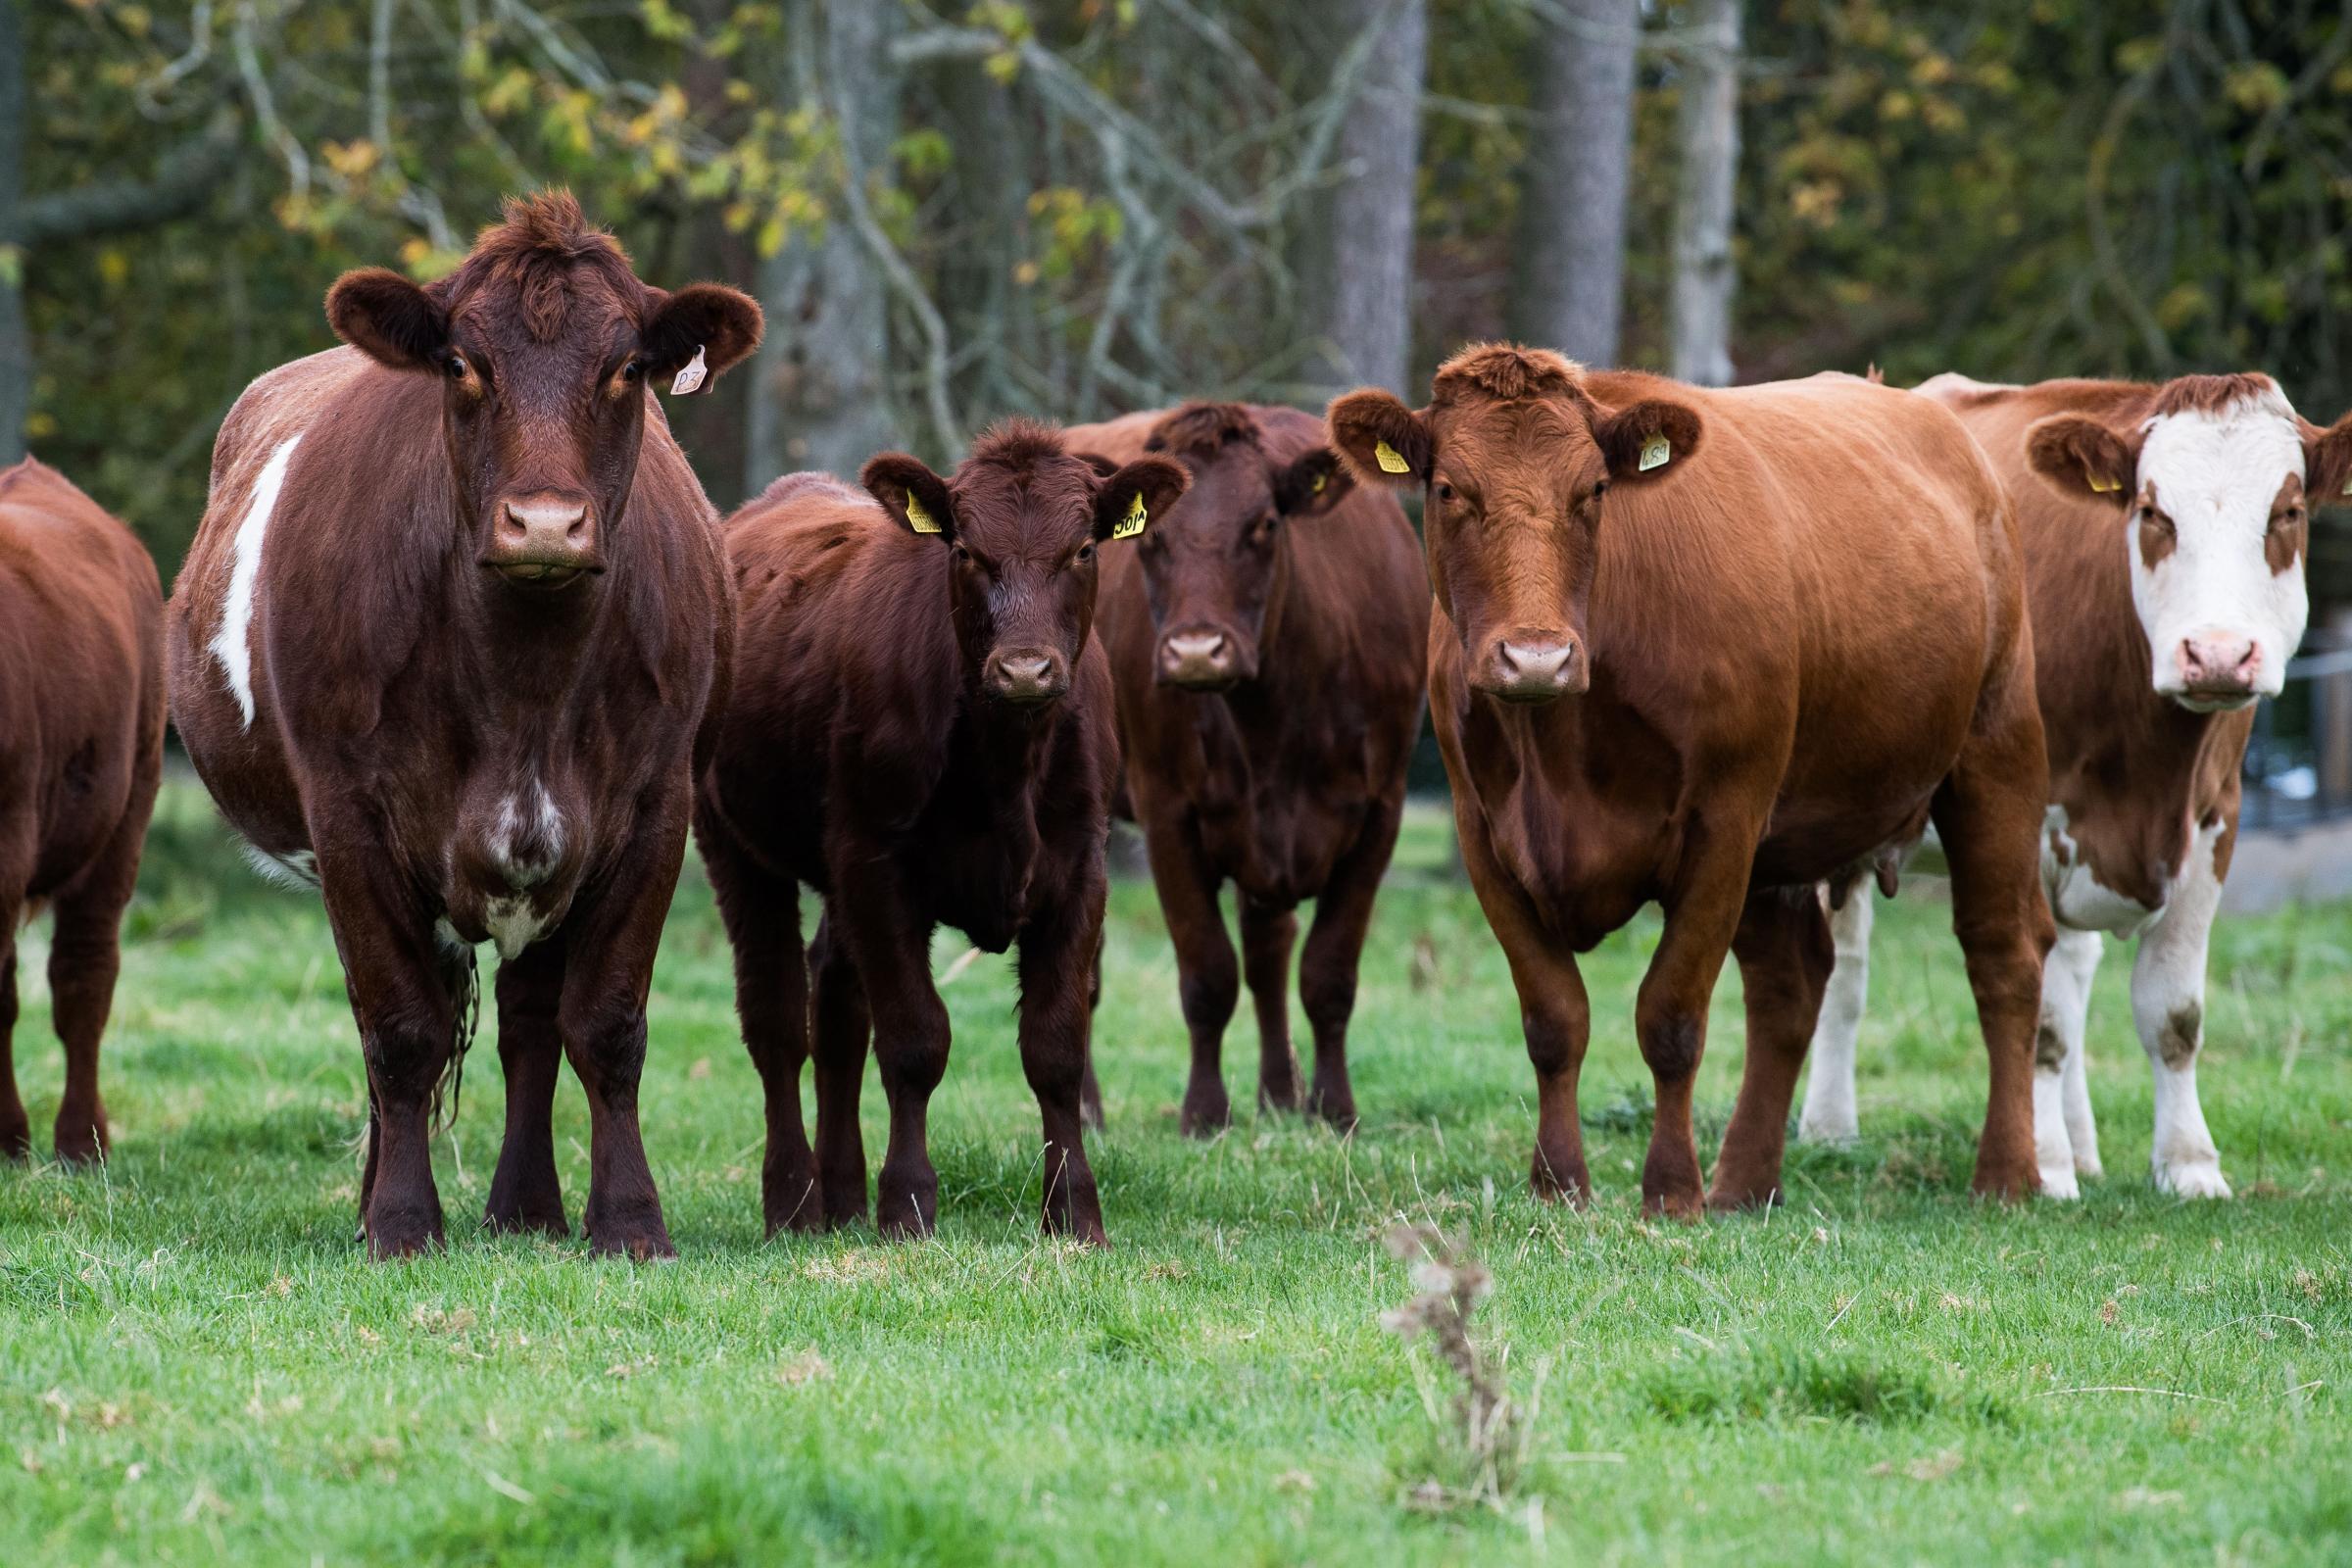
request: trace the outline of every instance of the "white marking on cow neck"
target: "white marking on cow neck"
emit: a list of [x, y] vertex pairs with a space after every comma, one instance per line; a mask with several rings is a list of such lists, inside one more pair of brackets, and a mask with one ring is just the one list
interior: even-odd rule
[[2282, 688], [2284, 665], [2302, 640], [2310, 610], [2303, 559], [2274, 574], [2264, 552], [2272, 506], [2287, 476], [2306, 477], [2300, 427], [2292, 405], [2275, 385], [2212, 412], [2182, 412], [2148, 420], [2136, 471], [2142, 488], [2153, 485], [2155, 504], [2175, 524], [2175, 549], [2152, 567], [2144, 564], [2135, 520], [2124, 529], [2134, 607], [2151, 647], [2155, 691], [2178, 698], [2182, 682], [2176, 652], [2187, 636], [2220, 633], [2251, 639], [2259, 652], [2258, 692], [2276, 696]]
[[264, 538], [293, 453], [303, 436], [299, 433], [277, 444], [258, 477], [233, 540], [231, 577], [227, 596], [211, 648], [222, 666], [242, 715], [242, 727], [250, 727], [255, 715], [250, 637]]

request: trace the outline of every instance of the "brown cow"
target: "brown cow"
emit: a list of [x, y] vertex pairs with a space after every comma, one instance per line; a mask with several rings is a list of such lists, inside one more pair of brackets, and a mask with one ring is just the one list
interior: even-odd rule
[[[2014, 501], [2024, 543], [2038, 694], [2050, 751], [2042, 877], [2061, 932], [2047, 967], [2034, 1088], [2043, 1192], [2076, 1198], [2081, 1178], [2102, 1174], [2082, 1054], [2085, 1014], [2104, 934], [2139, 939], [2132, 979], [2132, 1013], [2156, 1083], [2151, 1171], [2158, 1190], [2189, 1198], [2230, 1195], [2197, 1095], [2207, 947], [2237, 829], [2240, 769], [2258, 697], [2278, 694], [2306, 622], [2307, 496], [2338, 498], [2352, 474], [2352, 416], [2326, 431], [2303, 420], [2267, 375], [2194, 375], [2156, 385], [2080, 379], [2002, 387], [1945, 374], [1918, 389], [1953, 409], [1987, 452]], [[1816, 1043], [1800, 1134], [1818, 1139], [1854, 1137], [1853, 1052], [1867, 985], [1870, 901], [1856, 897], [1836, 917], [1838, 958]]]
[[[1121, 461], [1154, 451], [1178, 458], [1193, 475], [1192, 489], [1139, 544], [1106, 564], [1100, 621], [1112, 671], [1128, 796], [1141, 826], [1178, 963], [1179, 996], [1193, 1050], [1180, 1125], [1197, 1136], [1227, 1127], [1231, 1113], [1218, 1057], [1244, 976], [1254, 1000], [1260, 1042], [1259, 1104], [1287, 1110], [1298, 1107], [1298, 1064], [1290, 1041], [1288, 979], [1300, 901], [1317, 901], [1298, 984], [1316, 1051], [1307, 1108], [1346, 1128], [1356, 1120], [1345, 1044], [1374, 898], [1395, 847], [1411, 751], [1421, 722], [1430, 595], [1416, 536], [1388, 490], [1356, 487], [1330, 448], [1322, 419], [1288, 408], [1196, 403], [1068, 431], [1071, 447]], [[1236, 884], [1244, 956], [1239, 977], [1218, 901], [1223, 882]]]
[[1917, 837], [1932, 815], [1953, 859], [1955, 920], [1989, 1053], [1990, 1092], [1975, 1176], [1978, 1190], [2020, 1197], [2035, 1186], [2030, 1085], [2034, 1015], [2051, 926], [2034, 875], [2043, 758], [2014, 525], [1997, 480], [1958, 421], [1933, 403], [1843, 375], [1732, 390], [1700, 390], [1631, 372], [1588, 372], [1548, 352], [1487, 344], [1461, 352], [1439, 370], [1430, 407], [1415, 414], [1382, 390], [1357, 391], [1332, 405], [1334, 441], [1362, 477], [1426, 486], [1425, 543], [1440, 609], [1430, 634], [1431, 700], [1468, 871], [1511, 967], [1541, 1096], [1533, 1180], [1539, 1196], [1590, 1196], [1575, 1101], [1591, 1013], [1574, 958], [1655, 899], [1666, 923], [1635, 1006], [1640, 1047], [1656, 1082], [1656, 1117], [1642, 1182], [1645, 1209], [1692, 1216], [1702, 1201], [1690, 1103], [1712, 992], [1728, 948], [1740, 961], [1748, 1014], [1744, 1082], [1705, 1202], [1732, 1207], [1776, 1195], [1787, 1112], [1831, 966], [1830, 933], [1814, 887]]
[[48, 969], [55, 1026], [66, 1050], [67, 1073], [53, 1133], [57, 1157], [74, 1163], [103, 1157], [111, 1138], [98, 1081], [98, 1056], [120, 968], [120, 920], [133, 891], [141, 850], [160, 781], [165, 714], [162, 658], [162, 593], [153, 562], [134, 536], [60, 473], [28, 458], [0, 472], [0, 1156], [23, 1160], [30, 1152], [29, 1121], [16, 1086], [11, 1036], [18, 1016], [15, 941], [20, 925], [46, 903], [56, 914]]
[[362, 1227], [373, 1256], [411, 1254], [443, 1236], [428, 1149], [430, 1110], [461, 1058], [472, 997], [472, 944], [494, 940], [507, 1129], [484, 1218], [490, 1227], [566, 1233], [549, 1123], [559, 1065], [567, 1054], [592, 1107], [591, 1180], [582, 1223], [597, 1250], [643, 1257], [672, 1252], [636, 1122], [650, 970], [686, 844], [695, 753], [722, 698], [733, 618], [716, 517], [667, 430], [652, 387], [674, 376], [678, 392], [751, 352], [761, 330], [758, 308], [738, 291], [701, 283], [671, 294], [640, 282], [612, 237], [589, 226], [566, 193], [514, 201], [453, 275], [423, 288], [381, 269], [346, 273], [327, 296], [327, 318], [346, 344], [265, 374], [238, 400], [217, 442], [209, 509], [176, 586], [170, 621], [172, 710], [191, 756], [225, 814], [267, 859], [322, 887], [366, 1055], [370, 1108]]
[[[697, 800], [696, 830], [735, 953], [739, 1022], [764, 1088], [768, 1130], [761, 1198], [768, 1230], [841, 1224], [865, 1213], [865, 1165], [857, 1110], [869, 1033], [890, 1105], [889, 1141], [877, 1187], [877, 1220], [886, 1235], [928, 1235], [936, 1223], [938, 1180], [927, 1153], [926, 1106], [946, 1068], [951, 1030], [927, 961], [932, 932], [944, 922], [994, 954], [1018, 943], [1020, 1051], [1044, 1121], [1044, 1225], [1100, 1244], [1103, 1222], [1080, 1129], [1093, 977], [1105, 899], [1103, 850], [1116, 763], [1108, 668], [1092, 630], [1100, 545], [1136, 532], [1184, 491], [1185, 471], [1164, 458], [1140, 459], [1106, 475], [1067, 451], [1057, 430], [1016, 420], [987, 433], [949, 480], [905, 454], [881, 454], [864, 466], [864, 496], [822, 474], [789, 474], [729, 520], [726, 540], [743, 614], [731, 699]], [[804, 1133], [799, 1085], [814, 1012], [816, 1148]], [[801, 883], [823, 896], [824, 915], [805, 959], [798, 903]]]

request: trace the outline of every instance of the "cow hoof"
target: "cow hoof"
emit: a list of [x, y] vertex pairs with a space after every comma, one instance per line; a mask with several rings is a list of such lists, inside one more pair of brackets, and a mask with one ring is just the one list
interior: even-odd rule
[[885, 1204], [878, 1211], [877, 1229], [884, 1240], [894, 1242], [917, 1242], [933, 1237], [936, 1229], [935, 1218], [910, 1204], [895, 1211]]
[[1707, 1215], [1707, 1204], [1703, 1196], [1695, 1192], [1661, 1193], [1654, 1194], [1644, 1193], [1643, 1213], [1647, 1218], [1665, 1218], [1690, 1223], [1701, 1222]]
[[409, 1258], [444, 1247], [442, 1218], [437, 1205], [430, 1209], [394, 1210], [371, 1219], [365, 1229], [369, 1257], [374, 1261], [391, 1261]]
[[898, 1179], [886, 1168], [879, 1187], [876, 1214], [878, 1229], [887, 1240], [919, 1240], [931, 1236], [936, 1230], [937, 1197], [937, 1177], [926, 1172], [924, 1179]]
[[60, 1116], [54, 1132], [55, 1156], [61, 1163], [74, 1166], [95, 1165], [107, 1157], [111, 1143], [103, 1117], [93, 1123], [80, 1118], [70, 1119]]
[[2039, 1169], [2040, 1193], [2042, 1197], [2059, 1200], [2078, 1200], [2081, 1195], [2077, 1174], [2071, 1163], [2065, 1164], [2042, 1164]]
[[2233, 1195], [2219, 1167], [2217, 1159], [2153, 1164], [2154, 1183], [2159, 1191], [2183, 1199], [2228, 1200]]
[[772, 1237], [783, 1229], [811, 1235], [821, 1230], [825, 1223], [821, 1186], [812, 1172], [791, 1175], [763, 1184], [762, 1208], [766, 1235]]
[[485, 1210], [482, 1229], [493, 1235], [542, 1236], [557, 1240], [568, 1239], [570, 1233], [567, 1218], [559, 1202], [551, 1211], [532, 1205], [502, 1205], [494, 1201]]
[[1213, 1096], [1187, 1094], [1180, 1115], [1180, 1126], [1183, 1136], [1201, 1139], [1213, 1139], [1230, 1129], [1232, 1119], [1230, 1102], [1221, 1087]]
[[1858, 1123], [1850, 1117], [1838, 1119], [1824, 1117], [1820, 1119], [1800, 1119], [1797, 1136], [1800, 1143], [1834, 1146], [1851, 1145], [1859, 1141]]
[[636, 1262], [672, 1261], [678, 1254], [660, 1219], [656, 1218], [650, 1225], [621, 1230], [609, 1228], [590, 1231], [588, 1238], [592, 1253], [597, 1255], [623, 1258]]
[[2102, 1181], [2104, 1177], [2103, 1163], [2095, 1152], [2085, 1154], [2081, 1152], [2081, 1147], [2078, 1143], [2074, 1164], [2076, 1173], [2081, 1180], [2088, 1182]]
[[1996, 1199], [2005, 1202], [2023, 1202], [2040, 1190], [2040, 1173], [2030, 1160], [2011, 1165], [2006, 1163], [1990, 1164], [1981, 1161], [1972, 1182], [1972, 1191], [1979, 1197]]
[[1286, 1080], [1260, 1080], [1257, 1093], [1258, 1105], [1261, 1112], [1296, 1113], [1300, 1107], [1300, 1094], [1296, 1077]]
[[1307, 1108], [1309, 1113], [1343, 1133], [1352, 1132], [1358, 1124], [1358, 1115], [1351, 1096], [1346, 1093], [1328, 1094], [1318, 1092], [1310, 1095]]
[[1589, 1177], [1582, 1168], [1575, 1171], [1564, 1180], [1540, 1164], [1530, 1173], [1530, 1195], [1542, 1203], [1562, 1203], [1579, 1210], [1588, 1209], [1592, 1200], [1592, 1191]]
[[1717, 1186], [1709, 1191], [1705, 1200], [1707, 1210], [1714, 1212], [1738, 1212], [1767, 1209], [1783, 1201], [1783, 1196], [1777, 1183], [1763, 1186], [1742, 1185], [1732, 1187]]
[[31, 1148], [28, 1121], [22, 1119], [16, 1119], [0, 1126], [0, 1158], [21, 1162], [28, 1160]]

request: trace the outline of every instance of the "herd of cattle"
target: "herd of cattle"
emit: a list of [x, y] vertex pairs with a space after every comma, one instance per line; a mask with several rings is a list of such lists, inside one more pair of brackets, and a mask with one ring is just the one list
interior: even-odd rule
[[[201, 776], [261, 865], [321, 888], [365, 1053], [369, 1109], [361, 1227], [373, 1256], [411, 1254], [442, 1238], [428, 1133], [471, 1028], [475, 944], [493, 942], [507, 1124], [484, 1218], [492, 1228], [567, 1233], [549, 1120], [566, 1057], [593, 1116], [584, 1229], [597, 1250], [646, 1258], [672, 1251], [636, 1120], [651, 969], [690, 831], [700, 845], [734, 952], [740, 1028], [765, 1090], [767, 1227], [837, 1226], [868, 1205], [858, 1103], [870, 1040], [890, 1110], [874, 1217], [887, 1234], [924, 1234], [937, 1220], [925, 1116], [951, 1045], [928, 956], [937, 925], [1018, 956], [1020, 1054], [1044, 1120], [1046, 1227], [1103, 1240], [1083, 1133], [1102, 1116], [1090, 1065], [1112, 814], [1139, 822], [1174, 947], [1192, 1060], [1181, 1125], [1210, 1135], [1231, 1119], [1219, 1047], [1246, 982], [1259, 1024], [1258, 1102], [1355, 1123], [1345, 1044], [1374, 896], [1393, 851], [1425, 703], [1448, 771], [1463, 861], [1512, 974], [1538, 1088], [1535, 1192], [1588, 1199], [1576, 1095], [1592, 1015], [1575, 958], [1654, 900], [1666, 917], [1633, 1018], [1657, 1095], [1643, 1203], [1675, 1216], [1773, 1200], [1798, 1072], [1814, 1056], [1800, 1133], [1850, 1138], [1872, 896], [1928, 856], [1944, 871], [1990, 1068], [1976, 1189], [2070, 1196], [2099, 1165], [2082, 1047], [2102, 933], [2138, 936], [2132, 1007], [2155, 1076], [2154, 1182], [2185, 1197], [2229, 1195], [2195, 1092], [2207, 942], [2234, 836], [2251, 705], [2278, 688], [2306, 622], [2307, 500], [2352, 492], [2352, 420], [2316, 427], [2262, 374], [1989, 386], [1947, 375], [1909, 392], [1843, 375], [1717, 391], [1488, 344], [1446, 361], [1424, 409], [1364, 389], [1313, 415], [1208, 401], [1066, 430], [1015, 419], [984, 434], [951, 475], [886, 453], [859, 479], [791, 473], [721, 524], [651, 395], [691, 393], [758, 346], [760, 310], [732, 288], [653, 288], [562, 193], [514, 202], [454, 274], [422, 287], [382, 269], [347, 273], [325, 302], [341, 346], [261, 376], [220, 431], [207, 513], [167, 610], [146, 552], [62, 475], [30, 460], [0, 474], [0, 1058], [17, 1016], [14, 934], [36, 906], [55, 907], [51, 991], [68, 1065], [54, 1144], [63, 1160], [105, 1152], [97, 1056], [170, 712]], [[1690, 1115], [1710, 996], [1728, 953], [1744, 980], [1745, 1075], [1712, 1178], [1703, 1181]], [[1314, 1054], [1303, 1086], [1287, 1022], [1297, 906], [1312, 901], [1299, 980]], [[29, 1151], [12, 1068], [0, 1075], [0, 1152]], [[816, 1123], [803, 1126], [800, 1072], [814, 1057]], [[1236, 885], [1240, 962], [1218, 905]], [[801, 888], [823, 902], [804, 947]], [[1419, 540], [1396, 496], [1421, 493]]]

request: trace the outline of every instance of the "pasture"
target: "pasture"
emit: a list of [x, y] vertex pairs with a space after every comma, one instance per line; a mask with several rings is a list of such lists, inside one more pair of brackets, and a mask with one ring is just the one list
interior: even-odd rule
[[[1097, 1049], [1110, 1130], [1093, 1142], [1112, 1249], [1087, 1253], [1038, 1238], [1035, 1106], [1016, 1060], [1008, 966], [983, 958], [946, 987], [956, 1046], [931, 1120], [943, 1190], [937, 1239], [889, 1247], [869, 1231], [761, 1242], [759, 1087], [736, 1038], [725, 940], [691, 860], [656, 972], [643, 1125], [680, 1260], [652, 1268], [589, 1260], [575, 1235], [586, 1177], [586, 1109], [567, 1072], [557, 1114], [570, 1244], [485, 1240], [473, 1229], [497, 1148], [501, 1088], [487, 1012], [454, 1131], [434, 1151], [453, 1247], [411, 1265], [370, 1267], [353, 1240], [363, 1071], [323, 913], [246, 872], [193, 783], [172, 782], [159, 811], [104, 1059], [116, 1157], [100, 1172], [0, 1168], [0, 1561], [1203, 1562], [2345, 1561], [2352, 1548], [2352, 906], [2224, 920], [2215, 938], [2204, 1099], [2237, 1201], [2184, 1206], [2148, 1188], [2149, 1081], [2112, 955], [2091, 1009], [2092, 1081], [2109, 1173], [2078, 1205], [1989, 1210], [1965, 1193], [1984, 1092], [1982, 1051], [1943, 906], [1909, 895], [1883, 912], [1862, 1054], [1863, 1143], [1845, 1152], [1792, 1147], [1785, 1208], [1692, 1227], [1643, 1223], [1637, 1206], [1648, 1085], [1627, 1020], [1655, 917], [1614, 937], [1587, 962], [1596, 1020], [1583, 1107], [1599, 1202], [1590, 1214], [1536, 1206], [1524, 1193], [1533, 1091], [1504, 966], [1434, 817], [1413, 820], [1367, 948], [1352, 1054], [1364, 1124], [1355, 1138], [1246, 1111], [1255, 1047], [1246, 1003], [1226, 1045], [1238, 1124], [1208, 1147], [1176, 1134], [1185, 1047], [1168, 947], [1148, 882], [1114, 886]], [[1451, 1425], [1452, 1373], [1379, 1324], [1412, 1290], [1379, 1235], [1409, 1217], [1458, 1231], [1495, 1279], [1474, 1330], [1528, 1418], [1494, 1475], [1476, 1476]], [[25, 935], [16, 1059], [43, 1154], [60, 1080], [36, 927]], [[1702, 1152], [1711, 1156], [1739, 1080], [1739, 979], [1726, 968], [1699, 1088]], [[868, 1073], [868, 1155], [880, 1149], [882, 1100]]]

